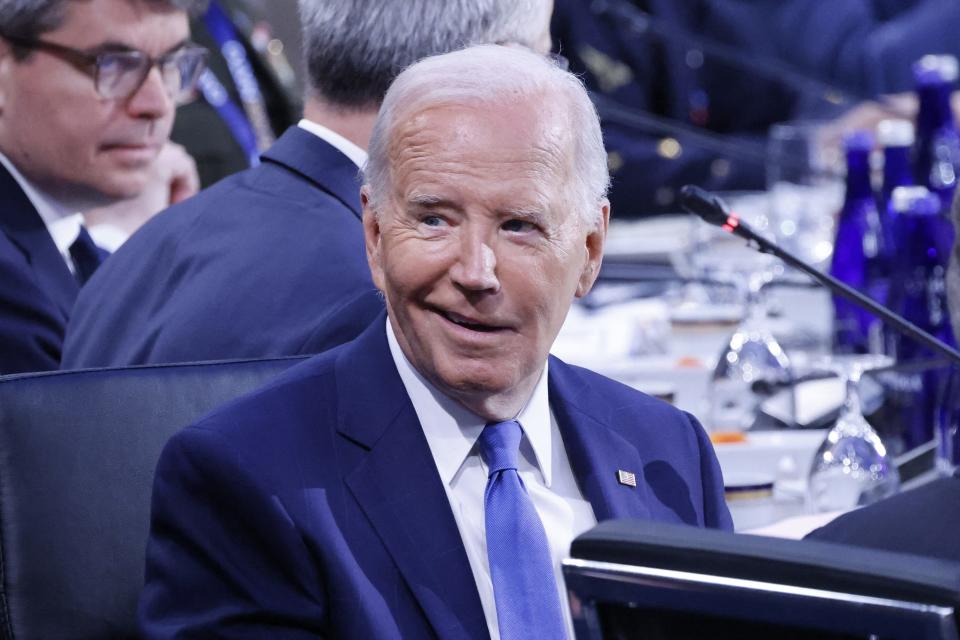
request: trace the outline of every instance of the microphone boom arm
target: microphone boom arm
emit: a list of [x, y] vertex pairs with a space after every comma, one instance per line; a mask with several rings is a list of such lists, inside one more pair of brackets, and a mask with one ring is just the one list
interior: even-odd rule
[[824, 285], [830, 290], [872, 313], [888, 325], [948, 358], [954, 364], [960, 364], [960, 352], [864, 294], [829, 274], [824, 273], [756, 232], [729, 211], [718, 197], [692, 185], [686, 185], [681, 190], [681, 205], [688, 211], [697, 215], [709, 223], [723, 227], [726, 231], [745, 239], [760, 252], [777, 257], [788, 265], [805, 273]]

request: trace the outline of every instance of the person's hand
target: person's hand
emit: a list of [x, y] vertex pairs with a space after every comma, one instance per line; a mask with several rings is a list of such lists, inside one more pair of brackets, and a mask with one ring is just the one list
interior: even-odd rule
[[164, 147], [157, 159], [157, 169], [162, 178], [165, 172], [167, 183], [169, 185], [167, 201], [162, 208], [182, 201], [194, 195], [199, 191], [200, 185], [199, 177], [195, 161], [187, 152], [183, 146], [169, 141]]
[[[92, 229], [99, 226], [109, 230], [110, 237], [122, 240], [130, 235], [157, 213], [196, 194], [199, 190], [200, 184], [195, 162], [181, 145], [168, 141], [156, 158], [151, 169], [147, 185], [141, 195], [91, 210], [84, 213], [85, 224]], [[119, 244], [115, 239], [111, 244]]]
[[912, 92], [884, 96], [880, 101], [865, 101], [856, 105], [841, 116], [825, 125], [821, 134], [821, 141], [824, 146], [833, 148], [842, 149], [843, 139], [845, 135], [853, 131], [864, 130], [875, 132], [880, 121], [891, 118], [897, 118], [915, 121], [917, 109], [917, 98]]

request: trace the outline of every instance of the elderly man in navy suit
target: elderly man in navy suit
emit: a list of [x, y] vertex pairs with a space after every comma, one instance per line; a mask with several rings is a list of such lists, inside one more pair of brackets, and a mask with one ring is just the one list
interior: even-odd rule
[[79, 290], [105, 255], [86, 232], [80, 212], [140, 196], [150, 185], [160, 153], [168, 140], [177, 99], [190, 94], [203, 64], [203, 50], [189, 44], [188, 12], [203, 3], [195, 0], [91, 0], [87, 2], [0, 0], [0, 269], [0, 374], [58, 368], [66, 324]]
[[698, 526], [731, 528], [718, 464], [705, 432], [693, 417], [626, 386], [547, 356], [573, 299], [589, 292], [600, 266], [609, 216], [607, 167], [598, 118], [580, 81], [534, 52], [489, 44], [426, 59], [404, 71], [389, 90], [374, 128], [362, 197], [366, 253], [374, 282], [385, 298], [386, 310], [359, 338], [290, 369], [267, 386], [222, 408], [171, 439], [157, 468], [140, 619], [146, 638], [560, 638], [571, 635], [570, 615], [558, 567], [573, 538], [599, 520], [616, 517], [645, 518]]
[[191, 200], [158, 215], [114, 255], [80, 296], [66, 339], [63, 368], [316, 353], [356, 337], [383, 308], [364, 259], [358, 177], [377, 110], [389, 83], [403, 68], [425, 56], [483, 42], [516, 42], [548, 51], [551, 0], [486, 0], [475, 2], [441, 2], [437, 0], [300, 0], [309, 84], [303, 121], [291, 128], [263, 155], [260, 166], [223, 180]]

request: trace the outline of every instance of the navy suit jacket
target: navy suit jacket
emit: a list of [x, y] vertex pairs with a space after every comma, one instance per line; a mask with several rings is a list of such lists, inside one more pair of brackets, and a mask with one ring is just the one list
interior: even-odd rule
[[59, 365], [65, 327], [79, 290], [79, 283], [70, 271], [37, 211], [9, 172], [0, 164], [0, 277], [0, 374], [57, 369]]
[[194, 197], [159, 214], [132, 236], [97, 272], [83, 288], [67, 331], [62, 368], [71, 368], [317, 353], [356, 337], [384, 307], [371, 280], [364, 250], [357, 167], [337, 149], [299, 127], [291, 127], [264, 155], [260, 166], [222, 180]]
[[[445, 491], [417, 417], [391, 358], [382, 317], [356, 340], [291, 368], [264, 388], [227, 405], [173, 437], [162, 454], [155, 477], [151, 529], [139, 618], [146, 638], [482, 638], [489, 636], [471, 569]], [[549, 398], [574, 473], [598, 520], [629, 517], [731, 529], [719, 467], [708, 439], [695, 419], [671, 406], [594, 373], [550, 359]], [[617, 483], [617, 469], [636, 472], [636, 489]]]

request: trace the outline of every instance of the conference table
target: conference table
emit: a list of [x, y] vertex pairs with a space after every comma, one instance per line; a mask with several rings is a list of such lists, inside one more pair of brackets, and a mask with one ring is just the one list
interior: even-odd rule
[[[763, 270], [765, 324], [779, 340], [792, 365], [802, 370], [806, 363], [830, 353], [833, 310], [830, 294], [807, 277], [755, 252], [744, 241], [716, 230], [692, 216], [680, 214], [611, 223], [601, 275], [592, 293], [573, 307], [551, 352], [568, 362], [590, 368], [642, 391], [664, 399], [697, 417], [711, 436], [720, 461], [737, 529], [795, 538], [837, 514], [815, 513], [805, 499], [807, 473], [827, 429], [768, 429], [729, 434], [711, 419], [711, 380], [719, 358], [748, 311], [737, 280], [744, 281]], [[795, 423], [811, 425], [838, 408], [844, 400], [844, 384], [835, 377], [797, 386], [795, 393]], [[826, 225], [817, 236], [806, 237], [807, 258], [823, 269], [829, 268], [832, 229]], [[759, 228], [765, 226], [765, 194], [737, 195], [738, 205]], [[762, 486], [773, 490], [749, 492], [749, 499], [738, 498], [738, 488]], [[928, 480], [936, 473], [929, 469], [904, 484], [908, 486]], [[712, 273], [713, 282], [704, 282], [703, 273]], [[703, 288], [712, 289], [710, 299], [703, 295]], [[730, 294], [715, 294], [726, 285]]]

